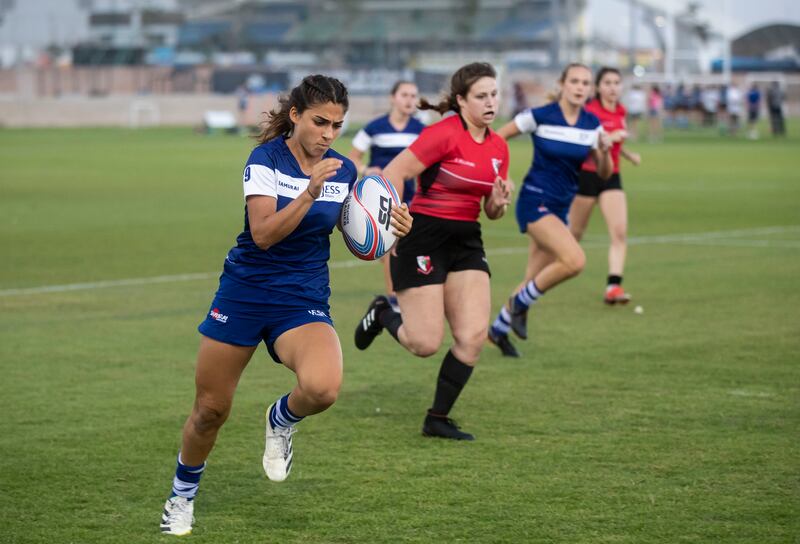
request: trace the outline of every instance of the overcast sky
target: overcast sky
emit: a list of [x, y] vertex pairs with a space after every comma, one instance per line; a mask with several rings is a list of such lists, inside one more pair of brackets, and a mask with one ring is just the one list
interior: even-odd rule
[[[88, 31], [86, 17], [75, 9], [76, 0], [16, 0], [15, 6], [0, 25], [0, 44], [26, 44], [36, 46], [43, 46], [50, 43], [72, 44], [85, 38]], [[770, 23], [787, 22], [800, 25], [800, 0], [699, 0], [703, 7], [701, 14], [716, 30], [723, 31], [726, 22], [729, 34], [734, 37], [755, 27]], [[592, 28], [601, 34], [620, 36], [621, 24], [627, 26], [628, 0], [589, 0], [588, 14]], [[683, 11], [688, 0], [643, 0], [650, 4], [674, 12]], [[105, 0], [97, 4], [124, 5], [126, 1], [116, 0]], [[728, 7], [728, 17], [724, 16], [726, 3]]]
[[[754, 28], [772, 23], [788, 23], [800, 25], [800, 0], [695, 0], [702, 5], [701, 12], [702, 18], [710, 23], [715, 30], [728, 32], [733, 38]], [[589, 0], [589, 14], [594, 28], [600, 30], [604, 27], [613, 26], [620, 16], [627, 14], [627, 0]], [[683, 12], [688, 0], [643, 0], [648, 4], [673, 12]], [[725, 14], [727, 4], [727, 18]]]

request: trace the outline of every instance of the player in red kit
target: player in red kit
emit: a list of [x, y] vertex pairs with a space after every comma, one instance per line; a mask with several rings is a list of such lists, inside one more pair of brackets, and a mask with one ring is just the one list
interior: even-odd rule
[[434, 106], [423, 100], [419, 109], [433, 109], [441, 113], [455, 113], [425, 129], [411, 146], [403, 151], [384, 168], [383, 173], [401, 192], [404, 179], [419, 177], [419, 186], [409, 207], [414, 220], [409, 241], [400, 241], [391, 259], [391, 273], [401, 312], [394, 311], [385, 296], [378, 296], [371, 303], [355, 332], [355, 345], [365, 350], [385, 327], [398, 343], [414, 355], [425, 358], [436, 353], [444, 340], [445, 321], [449, 324], [454, 341], [440, 367], [433, 403], [424, 420], [422, 431], [424, 435], [460, 440], [474, 440], [473, 435], [461, 431], [448, 416], [451, 409], [476, 365], [487, 334], [490, 311], [490, 272], [483, 246], [479, 219], [481, 207], [489, 219], [502, 218], [509, 202], [510, 184], [507, 179], [509, 156], [507, 143], [490, 128], [498, 109], [498, 91], [495, 71], [488, 63], [472, 63], [461, 68], [452, 76], [450, 94]]
[[587, 226], [595, 204], [599, 206], [607, 225], [610, 238], [610, 246], [608, 256], [609, 269], [604, 300], [607, 304], [626, 304], [632, 297], [621, 287], [626, 254], [627, 220], [627, 200], [622, 188], [620, 173], [620, 157], [624, 157], [635, 165], [640, 164], [641, 160], [639, 154], [627, 150], [622, 146], [627, 134], [625, 118], [626, 110], [619, 100], [622, 88], [620, 72], [614, 68], [604, 67], [598, 73], [595, 81], [596, 93], [595, 98], [585, 106], [586, 110], [596, 115], [600, 120], [604, 130], [612, 142], [611, 154], [613, 162], [613, 174], [606, 182], [597, 175], [597, 167], [591, 156], [584, 162], [579, 178], [579, 190], [570, 208], [569, 217], [570, 229], [576, 239], [580, 240]]

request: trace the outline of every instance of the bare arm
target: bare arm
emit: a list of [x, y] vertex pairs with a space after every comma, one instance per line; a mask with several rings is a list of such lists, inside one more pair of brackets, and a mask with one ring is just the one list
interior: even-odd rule
[[248, 220], [252, 237], [258, 247], [265, 250], [279, 242], [285, 238], [296, 229], [316, 199], [320, 196], [324, 182], [335, 174], [342, 165], [342, 161], [330, 158], [321, 161], [314, 166], [307, 190], [302, 193], [285, 207], [278, 211], [276, 198], [265, 195], [252, 195], [247, 197]]
[[404, 180], [414, 178], [420, 175], [427, 167], [407, 148], [397, 155], [383, 170], [382, 175], [393, 184], [399, 195], [401, 202], [403, 198]]
[[497, 175], [491, 194], [484, 199], [484, 210], [488, 218], [492, 220], [498, 219], [504, 215], [510, 202], [510, 196], [514, 186], [512, 179], [503, 180], [500, 176]]
[[354, 147], [349, 151], [348, 158], [354, 163], [357, 172], [359, 176], [363, 175], [366, 169], [366, 165], [363, 161], [365, 153]]
[[500, 128], [496, 133], [501, 137], [506, 140], [507, 140], [521, 134], [519, 128], [514, 120], [511, 120]]
[[597, 174], [601, 179], [606, 180], [613, 174], [613, 160], [611, 156], [611, 142], [609, 136], [602, 131], [599, 135], [598, 148], [592, 149], [593, 158], [597, 166]]
[[623, 146], [620, 151], [621, 156], [630, 161], [633, 165], [638, 166], [641, 162], [641, 158], [640, 154], [635, 152], [629, 151]]

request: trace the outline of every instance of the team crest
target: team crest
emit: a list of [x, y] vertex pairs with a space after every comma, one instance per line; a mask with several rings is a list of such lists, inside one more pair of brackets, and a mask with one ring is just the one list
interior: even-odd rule
[[499, 174], [503, 161], [500, 159], [492, 158], [491, 160], [493, 169], [496, 175], [500, 175]]
[[416, 272], [427, 275], [431, 273], [433, 269], [431, 262], [430, 256], [416, 256], [418, 268]]

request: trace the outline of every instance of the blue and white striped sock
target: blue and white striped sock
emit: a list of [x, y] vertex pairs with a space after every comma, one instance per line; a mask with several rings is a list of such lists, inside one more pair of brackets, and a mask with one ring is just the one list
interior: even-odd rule
[[188, 466], [183, 464], [179, 453], [178, 455], [176, 472], [173, 481], [172, 491], [170, 497], [178, 496], [183, 497], [189, 500], [193, 500], [197, 493], [201, 477], [206, 466], [206, 462], [198, 466]]
[[531, 280], [516, 294], [514, 299], [515, 303], [515, 308], [520, 310], [529, 308], [543, 293], [538, 288], [533, 280]]
[[510, 314], [507, 308], [503, 306], [500, 311], [496, 319], [492, 325], [492, 331], [496, 336], [507, 335], [510, 329], [511, 318]]
[[278, 427], [289, 428], [300, 422], [304, 417], [293, 414], [288, 406], [288, 400], [289, 394], [286, 394], [275, 403], [269, 413], [269, 423], [273, 429]]

